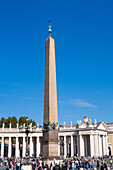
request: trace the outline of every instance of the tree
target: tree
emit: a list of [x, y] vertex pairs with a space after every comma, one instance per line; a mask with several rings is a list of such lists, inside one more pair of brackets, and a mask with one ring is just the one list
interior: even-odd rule
[[0, 126], [1, 128], [4, 122], [5, 124], [5, 118], [2, 117], [0, 121]]
[[[26, 117], [20, 117], [19, 120], [19, 125], [23, 125], [25, 123], [26, 126], [27, 124]], [[28, 123], [30, 123], [28, 124], [32, 123], [32, 126], [36, 126], [36, 122], [31, 119], [30, 119]]]
[[26, 117], [20, 117], [19, 120], [19, 125], [23, 125], [25, 122], [25, 126], [27, 124]]
[[[21, 117], [19, 118], [19, 122], [17, 120], [17, 119], [14, 115], [13, 117], [9, 117], [6, 119], [2, 117], [0, 121], [0, 128], [2, 128], [4, 122], [5, 126], [5, 128], [9, 128], [10, 123], [11, 123], [11, 127], [14, 128], [16, 128], [17, 124], [18, 123], [20, 124], [18, 125], [23, 125], [25, 123], [26, 126], [27, 124], [26, 117]], [[28, 123], [30, 123], [28, 124], [32, 123], [32, 126], [36, 126], [36, 122], [31, 119], [30, 119]]]
[[9, 125], [12, 120], [12, 118], [11, 117], [7, 117], [9, 118], [5, 120], [5, 128], [9, 128]]
[[5, 123], [5, 118], [2, 117], [1, 120], [2, 123]]
[[59, 127], [63, 127], [63, 125], [59, 125]]
[[5, 121], [5, 128], [8, 128], [9, 127], [9, 123], [7, 118]]
[[17, 118], [13, 116], [11, 121], [12, 127], [12, 128], [16, 128], [17, 124]]
[[36, 122], [34, 121], [32, 121], [32, 126], [36, 126]]

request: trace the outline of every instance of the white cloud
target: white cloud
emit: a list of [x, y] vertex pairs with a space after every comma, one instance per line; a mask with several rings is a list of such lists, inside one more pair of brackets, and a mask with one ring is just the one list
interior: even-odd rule
[[76, 100], [72, 100], [72, 104], [75, 106], [80, 107], [92, 107], [92, 108], [97, 106], [90, 103], [80, 99], [74, 99]]
[[97, 106], [90, 103], [84, 100], [80, 99], [70, 99], [68, 100], [63, 100], [59, 101], [59, 104], [64, 105], [64, 104], [73, 105], [77, 107], [88, 107], [93, 108], [97, 107]]

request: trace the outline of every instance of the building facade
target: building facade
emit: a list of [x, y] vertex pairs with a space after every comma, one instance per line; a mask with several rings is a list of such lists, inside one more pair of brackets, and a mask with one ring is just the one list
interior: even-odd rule
[[[112, 155], [113, 153], [113, 148], [112, 150], [113, 144], [113, 124], [107, 124], [102, 121], [97, 123], [95, 119], [93, 124], [92, 122], [91, 124], [91, 119], [88, 120], [87, 116], [84, 116], [84, 121], [77, 121], [77, 125], [75, 126], [72, 125], [72, 122], [70, 122], [70, 126], [66, 126], [65, 122], [64, 121], [64, 126], [60, 127], [59, 126], [58, 139], [58, 155], [65, 158], [68, 157], [72, 157], [77, 155], [80, 156], [95, 156]], [[3, 156], [10, 157], [14, 156], [17, 157], [25, 157], [26, 145], [26, 135], [24, 132], [24, 125], [23, 128], [23, 132], [20, 131], [18, 124], [17, 123], [17, 128], [11, 128], [11, 123], [9, 128], [4, 128], [4, 123], [1, 129], [0, 127], [0, 151], [1, 157], [5, 157]], [[42, 128], [37, 125], [36, 129], [32, 131], [32, 124], [30, 124], [31, 132], [29, 135], [29, 154], [31, 157], [34, 156], [38, 157], [42, 155], [43, 155], [42, 150], [42, 141], [43, 133]]]

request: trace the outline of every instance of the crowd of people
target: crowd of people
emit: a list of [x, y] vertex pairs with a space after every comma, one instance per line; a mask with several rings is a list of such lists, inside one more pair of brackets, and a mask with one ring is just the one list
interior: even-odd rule
[[[31, 170], [80, 170], [78, 169], [83, 168], [85, 170], [90, 169], [94, 169], [95, 166], [98, 170], [106, 170], [108, 169], [106, 160], [104, 158], [103, 160], [97, 159], [89, 159], [89, 160], [85, 158], [86, 159], [75, 158], [71, 160], [65, 160], [57, 162], [56, 160], [55, 160], [51, 162], [41, 160], [41, 161], [37, 159], [33, 158], [35, 159], [31, 159], [30, 162]], [[3, 162], [6, 167], [6, 170], [24, 170], [23, 166], [23, 162], [22, 159], [8, 159], [8, 158], [1, 161], [1, 166]], [[110, 170], [112, 167], [112, 159], [109, 160]]]

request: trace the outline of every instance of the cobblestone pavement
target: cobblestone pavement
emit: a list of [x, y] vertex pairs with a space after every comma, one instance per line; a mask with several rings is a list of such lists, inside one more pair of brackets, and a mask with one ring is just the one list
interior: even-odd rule
[[0, 170], [5, 170], [6, 168], [4, 165], [2, 166], [0, 166]]

